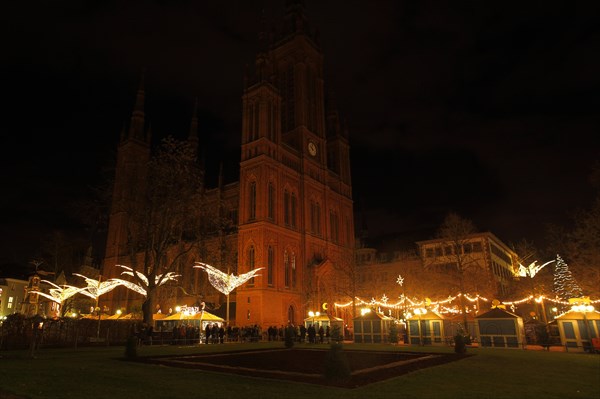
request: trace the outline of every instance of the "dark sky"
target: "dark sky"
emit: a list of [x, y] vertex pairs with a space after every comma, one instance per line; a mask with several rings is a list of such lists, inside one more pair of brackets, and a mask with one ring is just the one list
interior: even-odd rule
[[[588, 180], [594, 161], [599, 159], [600, 7], [594, 2], [539, 2], [306, 0], [306, 11], [313, 28], [319, 28], [325, 60], [326, 84], [336, 92], [338, 106], [349, 127], [355, 205], [364, 211], [370, 234], [426, 232], [436, 228], [448, 211], [455, 211], [509, 243], [525, 238], [542, 247], [546, 223], [568, 226], [573, 212], [589, 205], [594, 194]], [[235, 180], [239, 159], [243, 66], [254, 61], [262, 7], [268, 20], [281, 16], [285, 0], [161, 1], [20, 1], [2, 4], [3, 41], [0, 66], [3, 78], [2, 135], [1, 256], [4, 261], [21, 261], [39, 249], [40, 236], [68, 224], [70, 203], [89, 194], [88, 186], [98, 181], [99, 171], [113, 158], [121, 127], [129, 121], [142, 68], [146, 68], [146, 115], [156, 138], [171, 134], [182, 138], [188, 132], [194, 98], [199, 99], [201, 143], [208, 154], [208, 167], [215, 175], [220, 160], [224, 160], [229, 180]]]

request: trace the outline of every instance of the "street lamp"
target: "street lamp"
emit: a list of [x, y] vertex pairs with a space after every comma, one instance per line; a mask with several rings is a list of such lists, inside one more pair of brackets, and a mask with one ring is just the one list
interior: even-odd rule
[[311, 318], [312, 318], [312, 323], [314, 327], [315, 324], [315, 317], [316, 317], [320, 316], [320, 312], [316, 311], [318, 312], [309, 311], [308, 313]]

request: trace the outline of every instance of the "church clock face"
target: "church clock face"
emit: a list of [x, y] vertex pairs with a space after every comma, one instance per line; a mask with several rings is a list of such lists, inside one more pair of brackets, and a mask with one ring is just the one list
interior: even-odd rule
[[309, 141], [308, 146], [308, 151], [311, 156], [316, 156], [317, 152], [317, 147], [315, 143], [311, 141]]

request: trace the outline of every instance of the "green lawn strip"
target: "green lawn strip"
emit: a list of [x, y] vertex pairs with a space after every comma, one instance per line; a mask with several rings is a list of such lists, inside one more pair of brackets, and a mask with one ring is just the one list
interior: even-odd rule
[[[578, 353], [469, 348], [468, 353], [474, 355], [459, 361], [421, 370], [389, 380], [351, 390], [217, 373], [124, 361], [124, 347], [103, 347], [101, 348], [51, 349], [42, 348], [32, 360], [27, 351], [0, 352], [0, 392], [10, 392], [32, 398], [107, 398], [142, 397], [146, 399], [163, 398], [181, 398], [217, 396], [221, 398], [294, 398], [312, 395], [321, 398], [352, 399], [401, 397], [406, 398], [541, 398], [600, 398], [600, 356]], [[249, 344], [205, 345], [190, 347], [164, 346], [141, 347], [137, 353], [141, 356], [183, 355], [231, 350], [246, 350], [283, 347], [282, 343], [255, 343]], [[451, 347], [418, 347], [383, 345], [350, 344], [345, 346], [346, 350], [420, 351], [434, 353], [452, 353]], [[310, 345], [327, 349], [327, 345]]]

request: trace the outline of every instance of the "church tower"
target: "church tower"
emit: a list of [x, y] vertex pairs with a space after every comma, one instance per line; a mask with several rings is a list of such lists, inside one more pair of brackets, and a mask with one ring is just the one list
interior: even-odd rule
[[[151, 129], [146, 129], [144, 105], [145, 101], [144, 75], [142, 75], [128, 129], [123, 128], [118, 147], [111, 207], [110, 211], [107, 235], [106, 251], [101, 279], [119, 276], [122, 270], [117, 270], [116, 264], [127, 263], [127, 240], [129, 216], [128, 209], [138, 201], [137, 196], [141, 195], [143, 188], [139, 186], [144, 184], [147, 171], [147, 164], [151, 155]], [[116, 289], [101, 297], [101, 303], [107, 305], [111, 310], [124, 305], [128, 302], [130, 293], [128, 289]]]
[[354, 245], [353, 207], [347, 134], [341, 126], [335, 109], [326, 110], [322, 55], [317, 36], [311, 32], [302, 1], [287, 0], [282, 29], [270, 37], [264, 29], [260, 36], [261, 48], [256, 57], [254, 70], [246, 76], [243, 95], [242, 136], [239, 193], [238, 272], [243, 273], [256, 268], [262, 268], [260, 275], [237, 289], [236, 322], [238, 326], [257, 324], [263, 326], [302, 323], [309, 310], [325, 312], [334, 294], [331, 283], [336, 271], [352, 262]]

